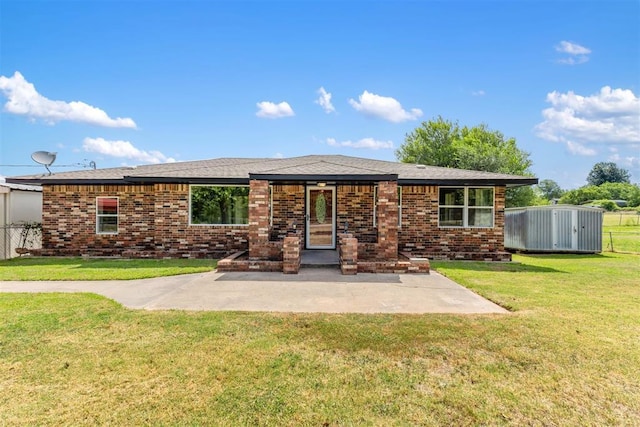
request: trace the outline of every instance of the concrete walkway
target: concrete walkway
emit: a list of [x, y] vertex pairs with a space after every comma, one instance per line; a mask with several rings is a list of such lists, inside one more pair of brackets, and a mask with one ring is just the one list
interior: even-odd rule
[[129, 308], [153, 310], [175, 309], [186, 310], [296, 312], [351, 313], [454, 313], [465, 314], [488, 313], [507, 313], [508, 311], [435, 272], [428, 275], [418, 274], [359, 274], [355, 276], [342, 276], [338, 269], [318, 268], [301, 269], [299, 275], [285, 275], [281, 273], [220, 273], [216, 272], [127, 281], [50, 281], [0, 282], [0, 292], [91, 292], [111, 298]]

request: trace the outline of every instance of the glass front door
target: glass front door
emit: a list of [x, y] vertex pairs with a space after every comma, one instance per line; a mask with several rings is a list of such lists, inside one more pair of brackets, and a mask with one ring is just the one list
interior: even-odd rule
[[327, 187], [311, 186], [307, 187], [306, 208], [306, 247], [309, 249], [334, 249], [336, 240], [335, 215], [335, 187]]

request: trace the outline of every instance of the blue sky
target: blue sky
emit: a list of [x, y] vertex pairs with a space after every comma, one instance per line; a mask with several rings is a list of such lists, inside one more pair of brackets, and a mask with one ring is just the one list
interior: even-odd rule
[[640, 182], [640, 2], [636, 1], [508, 1], [337, 2], [231, 1], [0, 1], [0, 176], [40, 173], [29, 155], [38, 150], [58, 152], [53, 171], [79, 169], [93, 160], [100, 168], [137, 164], [225, 157], [289, 157], [308, 154], [339, 154], [390, 160], [406, 135], [425, 121], [439, 116], [471, 126], [483, 123], [516, 139], [520, 148], [530, 153], [536, 177], [555, 180], [564, 188], [580, 187], [594, 163], [611, 160], [632, 173], [632, 182]]

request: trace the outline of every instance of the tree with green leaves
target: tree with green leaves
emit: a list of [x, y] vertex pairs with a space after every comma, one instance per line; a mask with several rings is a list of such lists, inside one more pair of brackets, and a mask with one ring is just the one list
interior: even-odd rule
[[564, 191], [556, 181], [548, 179], [540, 181], [537, 187], [541, 194], [546, 200], [550, 201], [554, 199], [558, 199], [563, 196]]
[[585, 186], [577, 189], [570, 190], [564, 193], [560, 200], [560, 203], [574, 204], [578, 205], [597, 200], [625, 200], [630, 207], [640, 206], [640, 186], [629, 183], [605, 183], [598, 186], [592, 185]]
[[618, 167], [616, 163], [612, 162], [599, 162], [594, 165], [587, 178], [588, 184], [598, 186], [605, 183], [630, 183], [630, 175], [629, 171]]
[[[426, 122], [405, 137], [405, 141], [396, 151], [396, 157], [402, 162], [510, 174], [528, 176], [532, 175], [529, 169], [532, 163], [528, 153], [519, 149], [514, 138], [506, 139], [501, 132], [489, 129], [487, 125], [483, 124], [472, 127], [461, 127], [458, 123], [447, 120], [440, 117]], [[524, 206], [532, 204], [536, 198], [533, 188], [526, 186], [507, 190], [506, 203], [507, 207], [516, 206]]]

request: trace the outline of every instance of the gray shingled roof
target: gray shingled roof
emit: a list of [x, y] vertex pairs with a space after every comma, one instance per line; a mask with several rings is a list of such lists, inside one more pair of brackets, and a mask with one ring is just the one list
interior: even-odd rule
[[268, 179], [275, 181], [312, 180], [355, 181], [372, 181], [385, 179], [398, 179], [401, 184], [427, 184], [438, 185], [471, 183], [479, 183], [507, 185], [525, 185], [538, 183], [536, 178], [494, 173], [429, 166], [336, 155], [309, 155], [292, 158], [223, 158], [206, 160], [92, 170], [84, 170], [57, 173], [47, 176], [28, 176], [7, 178], [7, 182], [52, 184], [57, 183], [88, 183], [143, 182], [248, 182], [249, 178]]

